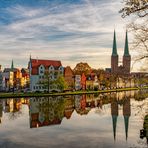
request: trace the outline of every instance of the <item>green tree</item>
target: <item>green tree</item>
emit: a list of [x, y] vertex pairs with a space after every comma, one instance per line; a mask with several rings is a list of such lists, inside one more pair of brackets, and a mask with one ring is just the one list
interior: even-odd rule
[[68, 86], [63, 76], [59, 76], [56, 80], [53, 81], [53, 85], [54, 83], [60, 91], [64, 91], [63, 90], [68, 88]]

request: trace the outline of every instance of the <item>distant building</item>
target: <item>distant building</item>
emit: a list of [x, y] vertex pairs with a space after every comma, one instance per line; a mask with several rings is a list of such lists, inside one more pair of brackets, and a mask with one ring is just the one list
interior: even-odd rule
[[129, 75], [130, 73], [131, 61], [131, 57], [129, 53], [128, 40], [127, 31], [126, 34], [125, 43], [124, 52], [123, 59], [122, 63], [124, 64], [120, 65], [119, 64], [119, 59], [117, 51], [116, 38], [116, 34], [114, 30], [113, 48], [112, 50], [111, 63], [111, 71], [113, 74], [124, 75]]
[[30, 59], [29, 66], [30, 82], [30, 90], [33, 91], [47, 91], [58, 90], [54, 84], [54, 86], [50, 84], [50, 81], [55, 80], [60, 76], [64, 74], [64, 68], [61, 63], [61, 61], [50, 60], [34, 59]]

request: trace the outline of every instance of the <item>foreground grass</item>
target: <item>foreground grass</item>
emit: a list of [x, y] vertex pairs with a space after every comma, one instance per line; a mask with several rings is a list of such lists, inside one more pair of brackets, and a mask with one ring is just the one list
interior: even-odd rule
[[78, 91], [72, 92], [56, 93], [0, 93], [0, 98], [15, 98], [30, 97], [40, 97], [53, 96], [57, 96], [72, 95], [76, 95], [85, 94], [89, 94], [104, 93], [117, 92], [124, 91], [139, 90], [144, 89], [148, 89], [148, 86], [144, 86], [146, 87], [136, 88], [138, 87], [128, 88], [122, 88], [107, 90], [90, 91]]

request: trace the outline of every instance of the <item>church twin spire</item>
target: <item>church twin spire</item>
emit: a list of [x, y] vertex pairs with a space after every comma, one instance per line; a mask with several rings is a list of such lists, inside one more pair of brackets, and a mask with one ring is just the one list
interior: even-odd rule
[[[116, 33], [114, 29], [114, 34], [113, 43], [112, 56], [118, 56], [117, 49], [116, 37]], [[128, 35], [126, 30], [125, 44], [124, 51], [124, 56], [129, 56], [129, 52], [128, 41]]]
[[114, 29], [114, 34], [113, 45], [112, 56], [118, 56], [117, 51], [116, 36], [116, 33]]
[[124, 56], [129, 56], [129, 50], [128, 43], [128, 39], [127, 30], [126, 33], [125, 43], [124, 52]]

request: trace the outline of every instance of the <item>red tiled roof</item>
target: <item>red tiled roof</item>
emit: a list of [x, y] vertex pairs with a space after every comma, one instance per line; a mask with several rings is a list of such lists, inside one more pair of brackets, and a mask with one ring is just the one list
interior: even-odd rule
[[62, 66], [61, 61], [49, 60], [34, 59], [31, 59], [32, 73], [32, 75], [34, 75], [38, 74], [38, 67], [41, 65], [43, 65], [45, 68], [46, 69], [52, 65], [54, 67], [58, 67]]

